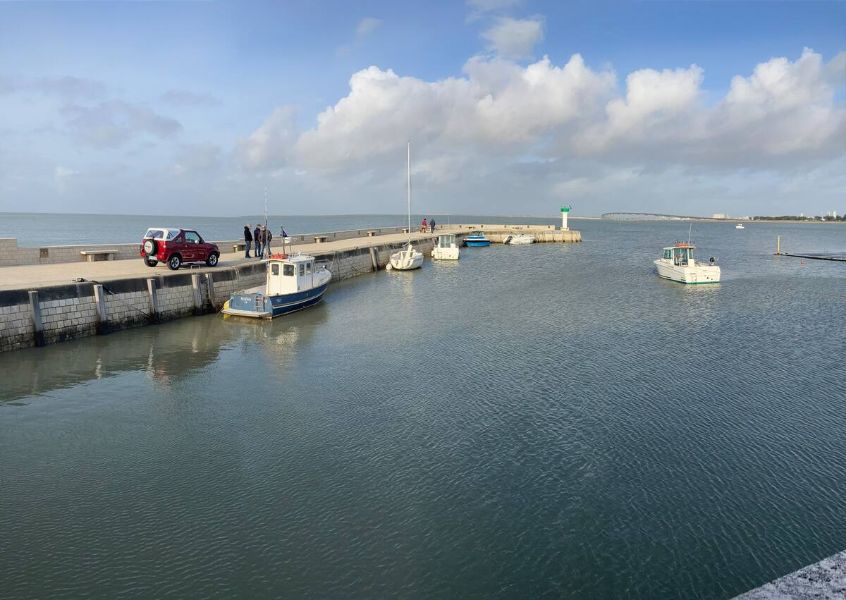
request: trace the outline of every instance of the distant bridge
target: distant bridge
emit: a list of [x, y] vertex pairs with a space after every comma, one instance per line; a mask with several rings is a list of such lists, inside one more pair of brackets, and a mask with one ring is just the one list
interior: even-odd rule
[[719, 221], [732, 220], [728, 218], [719, 218], [696, 216], [676, 215], [656, 213], [615, 212], [601, 214], [602, 219], [631, 221], [629, 220], [698, 220]]

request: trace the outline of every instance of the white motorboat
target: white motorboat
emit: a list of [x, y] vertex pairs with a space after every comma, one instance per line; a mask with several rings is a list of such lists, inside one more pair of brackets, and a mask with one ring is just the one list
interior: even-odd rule
[[695, 284], [716, 283], [720, 282], [721, 272], [715, 258], [711, 257], [708, 262], [703, 263], [694, 259], [695, 246], [688, 242], [678, 242], [672, 246], [664, 248], [662, 257], [654, 261], [659, 277], [686, 284]]
[[738, 223], [735, 228], [740, 230], [745, 229], [744, 225], [742, 223]]
[[265, 285], [234, 293], [225, 304], [221, 312], [227, 315], [269, 319], [312, 306], [320, 301], [327, 288], [332, 276], [331, 272], [322, 264], [316, 265], [313, 256], [299, 254], [294, 256], [279, 253], [271, 255], [266, 261], [267, 271]]
[[504, 244], [515, 245], [523, 245], [535, 243], [535, 239], [534, 236], [527, 234], [508, 235], [503, 242]]
[[408, 226], [409, 238], [407, 247], [395, 253], [391, 254], [386, 270], [413, 270], [421, 267], [423, 262], [424, 255], [415, 249], [412, 244], [410, 239], [411, 227], [410, 209], [411, 193], [410, 170], [410, 141], [407, 148], [407, 198]]
[[456, 234], [440, 234], [431, 255], [433, 259], [442, 260], [459, 260], [459, 248], [456, 241]]

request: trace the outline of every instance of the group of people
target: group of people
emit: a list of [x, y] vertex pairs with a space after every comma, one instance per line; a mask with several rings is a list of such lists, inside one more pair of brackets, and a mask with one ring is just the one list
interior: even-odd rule
[[273, 237], [270, 229], [258, 223], [253, 231], [251, 231], [251, 226], [248, 224], [244, 226], [245, 254], [245, 258], [250, 258], [251, 243], [254, 247], [254, 256], [257, 258], [263, 258], [265, 253], [270, 256], [270, 245]]
[[434, 218], [427, 222], [427, 218], [423, 218], [420, 227], [420, 232], [426, 233], [427, 232], [432, 233], [435, 231], [436, 223]]

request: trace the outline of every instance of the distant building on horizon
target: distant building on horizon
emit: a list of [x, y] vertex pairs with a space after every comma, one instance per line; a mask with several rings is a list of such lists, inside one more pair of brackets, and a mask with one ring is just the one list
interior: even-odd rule
[[713, 219], [728, 219], [727, 214], [723, 213], [714, 213], [712, 216]]

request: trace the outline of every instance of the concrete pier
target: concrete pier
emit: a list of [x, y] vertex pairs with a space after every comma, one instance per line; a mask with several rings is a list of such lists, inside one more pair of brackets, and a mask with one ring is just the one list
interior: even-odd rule
[[[218, 311], [233, 292], [263, 284], [265, 277], [265, 264], [254, 258], [246, 259], [241, 252], [227, 253], [221, 242], [222, 253], [217, 267], [187, 266], [173, 272], [163, 265], [152, 268], [145, 265], [138, 254], [138, 244], [131, 244], [134, 249], [131, 261], [119, 253], [116, 260], [19, 265], [0, 267], [0, 352], [42, 345], [195, 315]], [[341, 232], [293, 237], [294, 244], [286, 246], [287, 251], [311, 254], [320, 262], [326, 263], [336, 281], [383, 269], [392, 254], [411, 240], [417, 249], [429, 257], [437, 234], [454, 233], [461, 237], [472, 231], [483, 231], [493, 242], [500, 242], [511, 233], [531, 233], [540, 242], [576, 242], [582, 240], [578, 231], [559, 231], [551, 226], [511, 226], [478, 224], [441, 227], [434, 233], [365, 231], [363, 237]], [[274, 239], [272, 251], [281, 252], [281, 240]], [[52, 261], [58, 256], [48, 251]]]
[[733, 600], [842, 600], [846, 597], [846, 550], [827, 558], [819, 562], [801, 569], [734, 598]]

